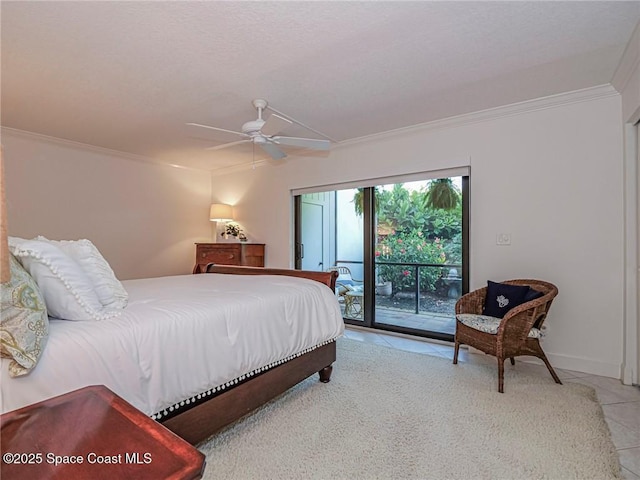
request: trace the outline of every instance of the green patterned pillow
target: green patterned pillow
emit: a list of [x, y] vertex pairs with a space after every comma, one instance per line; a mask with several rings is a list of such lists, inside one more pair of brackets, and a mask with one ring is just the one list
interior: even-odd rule
[[35, 282], [13, 255], [10, 255], [11, 279], [2, 285], [1, 292], [0, 343], [0, 356], [12, 359], [9, 365], [9, 373], [11, 377], [26, 375], [36, 364], [47, 341], [49, 323], [45, 303], [41, 294]]

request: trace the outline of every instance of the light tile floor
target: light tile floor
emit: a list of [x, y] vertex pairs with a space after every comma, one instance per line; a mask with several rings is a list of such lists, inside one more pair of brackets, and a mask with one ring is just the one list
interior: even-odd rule
[[[573, 371], [555, 369], [562, 382], [571, 382], [584, 384], [593, 387], [596, 391], [620, 458], [624, 478], [630, 480], [640, 480], [640, 388], [636, 386], [624, 386], [619, 380]], [[430, 341], [420, 338], [348, 326], [345, 332], [345, 338], [376, 344], [422, 354], [438, 356], [453, 360], [453, 344], [444, 342]], [[470, 353], [465, 349], [461, 349], [458, 358], [460, 362], [484, 363], [495, 363], [495, 358], [487, 355]], [[549, 375], [545, 366], [531, 363], [519, 362], [518, 368], [525, 368], [543, 375]]]

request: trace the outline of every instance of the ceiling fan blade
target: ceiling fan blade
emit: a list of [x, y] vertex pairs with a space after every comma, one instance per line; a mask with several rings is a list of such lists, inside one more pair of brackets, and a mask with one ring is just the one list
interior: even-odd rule
[[275, 143], [285, 145], [301, 147], [309, 149], [318, 150], [329, 150], [330, 148], [331, 142], [327, 140], [305, 138], [287, 137], [276, 136], [272, 138]]
[[259, 143], [258, 145], [270, 155], [274, 159], [278, 160], [286, 157], [287, 155], [275, 145], [271, 143], [268, 142], [264, 143]]
[[206, 148], [205, 150], [211, 151], [223, 149], [228, 148], [235, 145], [252, 142], [252, 139], [244, 139], [246, 140], [241, 140], [224, 144]]
[[267, 136], [271, 136], [276, 134], [292, 124], [292, 122], [283, 117], [276, 114], [271, 114], [264, 124], [261, 129], [262, 134]]
[[194, 123], [188, 123], [185, 125], [193, 126], [219, 131], [230, 133], [243, 136], [246, 137], [250, 137], [250, 136], [242, 132], [238, 132], [225, 129], [211, 126]]

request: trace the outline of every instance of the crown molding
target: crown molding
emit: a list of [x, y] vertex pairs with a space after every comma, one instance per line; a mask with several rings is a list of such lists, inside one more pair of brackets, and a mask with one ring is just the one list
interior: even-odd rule
[[[374, 141], [396, 138], [409, 134], [456, 127], [547, 109], [575, 103], [585, 102], [620, 95], [619, 91], [610, 84], [597, 86], [525, 101], [423, 123], [348, 140], [337, 143], [331, 149], [340, 149]], [[147, 157], [44, 135], [1, 126], [2, 135], [6, 133], [16, 136], [69, 147], [101, 154], [117, 156], [122, 158], [155, 165], [209, 172], [213, 176], [221, 176], [263, 167], [269, 165], [269, 161], [263, 159], [211, 170], [163, 163]], [[303, 156], [291, 156], [290, 159], [303, 158]], [[629, 71], [634, 72], [631, 67]]]
[[0, 135], [7, 135], [59, 146], [71, 148], [102, 155], [116, 156], [128, 160], [159, 166], [201, 171], [208, 171], [191, 167], [167, 163], [155, 160], [149, 157], [134, 154], [92, 145], [37, 133], [2, 126], [0, 129]]
[[142, 156], [120, 151], [59, 138], [3, 126], [0, 129], [0, 135], [7, 135], [26, 139], [85, 151], [98, 154], [114, 156], [128, 160], [164, 167], [168, 167], [205, 172], [215, 175], [224, 175], [232, 173], [260, 167], [269, 163], [265, 160], [258, 160], [254, 161], [211, 170], [192, 167], [182, 165], [172, 164], [155, 160], [149, 157]]
[[597, 86], [525, 101], [445, 118], [371, 135], [356, 138], [341, 142], [334, 148], [342, 148], [367, 142], [389, 139], [414, 133], [449, 128], [453, 128], [476, 123], [495, 120], [500, 118], [553, 108], [570, 104], [590, 101], [619, 95], [618, 91], [610, 84]]
[[[254, 169], [266, 166], [269, 164], [268, 160], [261, 159], [259, 160], [252, 160], [251, 162], [243, 163], [215, 169], [211, 170], [210, 172], [212, 176], [220, 176]], [[292, 156], [286, 158], [297, 158]]]
[[618, 92], [622, 93], [627, 87], [635, 71], [637, 71], [640, 67], [640, 21], [636, 26], [636, 27], [624, 51], [619, 64], [614, 74], [611, 82]]
[[[343, 141], [332, 146], [332, 150], [340, 149], [374, 141], [396, 138], [410, 134], [448, 128], [453, 128], [476, 123], [495, 120], [501, 118], [577, 103], [590, 101], [613, 96], [619, 96], [619, 92], [610, 84], [597, 86], [548, 96], [474, 112], [432, 121]], [[261, 160], [254, 163], [246, 163], [229, 167], [213, 170], [211, 175], [216, 176], [239, 172], [267, 165], [267, 161]]]

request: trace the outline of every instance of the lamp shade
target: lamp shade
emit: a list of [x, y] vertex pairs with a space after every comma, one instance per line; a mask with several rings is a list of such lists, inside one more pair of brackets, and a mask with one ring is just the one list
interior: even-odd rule
[[212, 204], [210, 208], [210, 221], [229, 221], [233, 220], [233, 213], [232, 206], [227, 204]]

